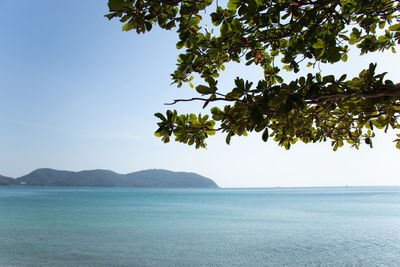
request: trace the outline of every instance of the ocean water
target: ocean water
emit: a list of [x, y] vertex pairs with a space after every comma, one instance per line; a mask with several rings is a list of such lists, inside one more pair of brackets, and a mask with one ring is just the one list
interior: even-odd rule
[[400, 187], [294, 188], [254, 189], [149, 189], [127, 188], [76, 188], [54, 187], [0, 187], [0, 266], [400, 266]]

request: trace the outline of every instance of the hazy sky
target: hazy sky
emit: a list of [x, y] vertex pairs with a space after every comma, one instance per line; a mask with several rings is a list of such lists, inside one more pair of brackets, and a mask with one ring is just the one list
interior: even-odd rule
[[[170, 74], [175, 68], [177, 51], [175, 47], [176, 33], [155, 30], [145, 35], [138, 35], [134, 32], [122, 32], [119, 21], [110, 22], [102, 16], [108, 12], [107, 0], [75, 0], [63, 1], [41, 0], [2, 0], [0, 22], [0, 174], [13, 177], [21, 176], [37, 168], [45, 167], [70, 170], [97, 169], [109, 169], [121, 173], [153, 168], [162, 168], [177, 171], [192, 171], [211, 178], [223, 187], [317, 186], [332, 185], [400, 185], [398, 170], [399, 152], [392, 141], [396, 138], [394, 134], [381, 134], [375, 139], [374, 150], [364, 145], [359, 151], [345, 147], [334, 153], [329, 142], [309, 145], [297, 144], [288, 152], [273, 142], [264, 143], [257, 134], [233, 138], [230, 147], [224, 143], [224, 136], [218, 135], [209, 139], [207, 150], [198, 150], [180, 143], [164, 144], [152, 134], [157, 128], [154, 113], [168, 109], [163, 104], [174, 99], [194, 96], [190, 87], [178, 88], [171, 86]], [[388, 77], [397, 82], [400, 72], [398, 54], [375, 54], [367, 58], [354, 56], [345, 64], [321, 67], [324, 72], [356, 74], [371, 62], [378, 62], [378, 71], [389, 71]], [[258, 69], [229, 65], [220, 80], [219, 86], [230, 88], [236, 75], [255, 80], [262, 75]], [[180, 112], [202, 112], [200, 104], [187, 103], [174, 106]]]

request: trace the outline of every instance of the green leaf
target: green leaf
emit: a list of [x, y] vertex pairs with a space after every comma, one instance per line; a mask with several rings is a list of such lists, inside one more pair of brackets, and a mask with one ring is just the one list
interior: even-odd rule
[[185, 42], [183, 41], [179, 41], [178, 43], [177, 41], [176, 48], [179, 49], [180, 49], [184, 46]]
[[338, 142], [335, 142], [334, 144], [333, 151], [337, 151], [338, 147]]
[[115, 11], [121, 9], [124, 5], [125, 1], [123, 0], [109, 0], [108, 5], [110, 9], [110, 10]]
[[378, 40], [382, 42], [386, 42], [386, 41], [390, 40], [390, 37], [383, 35], [382, 35], [378, 37]]
[[192, 112], [189, 116], [189, 121], [193, 123], [193, 122], [197, 122], [197, 116], [194, 114]]
[[321, 49], [325, 47], [325, 45], [322, 39], [317, 39], [317, 41], [311, 46], [316, 49]]
[[305, 87], [306, 81], [305, 77], [300, 77], [299, 80], [299, 85], [303, 87], [304, 85]]
[[156, 132], [155, 131], [154, 136], [158, 137], [162, 137], [164, 134], [160, 132]]
[[372, 120], [369, 122], [371, 123], [377, 127], [378, 129], [382, 129], [385, 128], [385, 127], [387, 124], [383, 116], [379, 116], [381, 117], [376, 118], [378, 119]]
[[400, 30], [400, 23], [392, 25], [389, 27], [390, 32], [391, 31], [396, 31]]
[[335, 77], [332, 75], [327, 75], [329, 76], [325, 76], [324, 75], [323, 80], [324, 83], [333, 82], [335, 81]]
[[266, 127], [262, 135], [262, 139], [264, 142], [268, 142], [267, 141], [269, 137], [268, 127], [267, 129]]
[[344, 74], [339, 78], [338, 82], [342, 82], [346, 79], [347, 75], [345, 74]]
[[110, 20], [116, 16], [116, 14], [114, 13], [110, 13], [103, 16], [107, 17], [109, 20]]
[[133, 29], [133, 26], [129, 23], [127, 23], [123, 25], [122, 30], [123, 31], [129, 31]]
[[331, 61], [332, 62], [336, 62], [341, 60], [342, 56], [339, 49], [335, 47], [330, 47], [327, 51], [329, 57]]
[[202, 85], [198, 85], [196, 88], [196, 91], [201, 94], [205, 95], [214, 93], [215, 91], [215, 87], [214, 89], [207, 86]]
[[154, 116], [165, 122], [166, 121], [168, 120], [160, 113], [155, 113]]
[[150, 31], [152, 28], [152, 24], [150, 22], [146, 21], [145, 22], [145, 26], [147, 31]]
[[260, 111], [259, 107], [256, 105], [254, 105], [251, 109], [250, 116], [251, 120], [255, 123], [253, 124], [257, 124], [259, 123], [263, 120], [263, 116], [261, 112]]
[[400, 149], [400, 140], [398, 140], [396, 144], [396, 148], [399, 149]]
[[240, 1], [236, 0], [229, 0], [227, 6], [228, 9], [232, 11], [235, 11], [241, 3]]
[[215, 12], [210, 15], [212, 20], [213, 25], [215, 26], [219, 26], [221, 23], [223, 19], [223, 15], [222, 17], [219, 13], [215, 13]]
[[229, 145], [231, 140], [232, 132], [229, 132], [227, 135], [226, 139], [226, 143]]

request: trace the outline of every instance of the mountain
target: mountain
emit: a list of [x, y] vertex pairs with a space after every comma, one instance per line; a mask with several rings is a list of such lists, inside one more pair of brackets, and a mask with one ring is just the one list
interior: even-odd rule
[[89, 170], [76, 172], [70, 171], [64, 171], [45, 168], [38, 169], [24, 176], [15, 179], [3, 176], [0, 176], [0, 185], [15, 185], [38, 186], [61, 186], [84, 187], [148, 187], [171, 188], [216, 188], [218, 187], [214, 181], [210, 179], [194, 173], [184, 172], [175, 172], [166, 170], [158, 169], [145, 170], [126, 174], [119, 174], [109, 170]]
[[20, 184], [24, 184], [32, 186], [72, 186], [77, 187], [84, 186], [93, 187], [91, 186], [102, 187], [113, 187], [120, 186], [121, 175], [111, 171], [107, 170], [96, 170], [75, 172], [69, 171], [62, 171], [51, 169], [38, 169], [26, 175], [16, 179], [16, 182]]
[[0, 186], [8, 185], [12, 185], [14, 181], [14, 179], [12, 178], [0, 175]]
[[218, 187], [213, 180], [199, 175], [194, 173], [182, 172], [174, 172], [166, 170], [156, 169], [146, 170], [130, 173], [125, 175], [131, 186], [152, 187], [192, 187], [207, 188]]

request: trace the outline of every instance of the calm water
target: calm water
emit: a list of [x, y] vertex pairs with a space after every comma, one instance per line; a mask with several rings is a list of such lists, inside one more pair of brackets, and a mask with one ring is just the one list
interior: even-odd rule
[[400, 187], [279, 189], [143, 189], [34, 187], [0, 187], [0, 266], [400, 266]]

